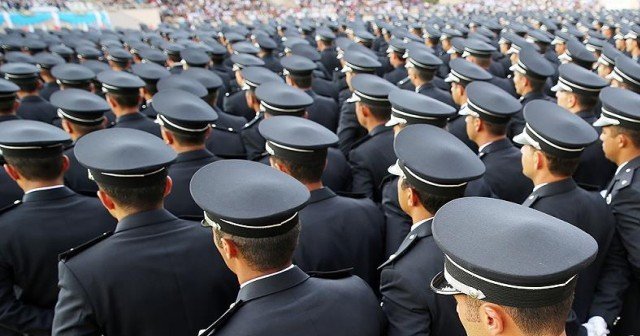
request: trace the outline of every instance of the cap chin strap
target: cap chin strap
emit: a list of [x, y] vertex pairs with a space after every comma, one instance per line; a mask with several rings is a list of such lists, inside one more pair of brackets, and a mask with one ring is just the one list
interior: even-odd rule
[[444, 276], [448, 283], [455, 289], [475, 299], [481, 300], [487, 297], [482, 291], [472, 287], [464, 284], [460, 282], [450, 275], [445, 265]]

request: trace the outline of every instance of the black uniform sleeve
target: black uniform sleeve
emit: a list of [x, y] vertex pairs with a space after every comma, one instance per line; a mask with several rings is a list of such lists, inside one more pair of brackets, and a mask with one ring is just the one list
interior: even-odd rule
[[430, 331], [431, 321], [427, 306], [418, 304], [415, 300], [415, 293], [418, 293], [425, 288], [415, 288], [395, 270], [391, 268], [384, 268], [385, 277], [390, 281], [381, 286], [382, 302], [382, 309], [388, 319], [387, 336], [397, 336], [406, 335], [423, 336], [430, 335]]
[[71, 270], [66, 266], [64, 262], [60, 262], [58, 267], [59, 273], [59, 285], [60, 291], [58, 297], [58, 301], [55, 308], [55, 316], [53, 322], [53, 335], [56, 336], [77, 336], [102, 335], [97, 325], [96, 325], [92, 307], [88, 301], [85, 290]]
[[355, 193], [364, 195], [369, 198], [373, 198], [375, 187], [372, 173], [367, 166], [366, 162], [366, 158], [359, 154], [358, 151], [352, 151], [349, 157], [349, 161], [351, 166], [353, 178], [352, 181], [352, 192]]
[[339, 140], [339, 148], [347, 158], [349, 156], [352, 146], [362, 134], [362, 126], [358, 123], [354, 108], [349, 108], [350, 103], [345, 102], [341, 108], [337, 132]]

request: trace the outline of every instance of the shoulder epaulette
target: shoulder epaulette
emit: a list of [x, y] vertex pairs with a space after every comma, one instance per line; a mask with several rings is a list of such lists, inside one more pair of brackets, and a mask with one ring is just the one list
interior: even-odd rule
[[59, 254], [59, 261], [66, 261], [99, 242], [111, 236], [115, 232], [111, 231], [108, 231], [97, 237], [89, 241], [67, 251]]
[[15, 208], [21, 204], [22, 204], [22, 202], [21, 200], [17, 200], [12, 203], [4, 207], [0, 208], [0, 215], [14, 208]]
[[346, 268], [348, 269], [344, 269], [332, 271], [318, 272], [320, 271], [313, 271], [307, 272], [308, 275], [315, 278], [328, 279], [341, 279], [349, 277], [353, 275], [353, 268]]
[[211, 124], [211, 127], [217, 130], [218, 130], [231, 133], [237, 133], [237, 131], [232, 128], [223, 127], [215, 124]]
[[248, 122], [243, 126], [243, 129], [246, 129], [252, 126], [256, 123], [262, 119], [257, 117]]
[[244, 301], [239, 300], [231, 304], [230, 308], [211, 325], [206, 329], [202, 330], [199, 334], [199, 336], [208, 336], [213, 335], [224, 326], [224, 325], [236, 311], [244, 305]]

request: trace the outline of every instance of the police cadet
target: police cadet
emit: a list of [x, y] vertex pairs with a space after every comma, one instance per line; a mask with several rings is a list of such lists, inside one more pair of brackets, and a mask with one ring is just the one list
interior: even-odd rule
[[283, 69], [278, 58], [274, 55], [274, 51], [277, 47], [276, 42], [268, 36], [260, 35], [255, 38], [256, 42], [256, 46], [260, 48], [258, 55], [265, 63], [265, 67], [275, 73], [282, 73]]
[[153, 107], [158, 113], [156, 122], [161, 126], [162, 136], [165, 142], [179, 154], [169, 169], [169, 175], [173, 181], [172, 191], [165, 199], [165, 208], [175, 215], [182, 218], [192, 218], [201, 220], [202, 213], [193, 201], [189, 192], [189, 183], [193, 175], [200, 168], [219, 159], [205, 147], [205, 141], [211, 134], [211, 124], [217, 120], [217, 114], [211, 106], [197, 96], [182, 90], [171, 89], [161, 91], [153, 96]]
[[624, 35], [625, 43], [625, 48], [628, 55], [636, 62], [640, 62], [640, 44], [638, 40], [640, 33], [640, 26], [634, 23], [630, 28], [627, 34]]
[[425, 95], [447, 104], [453, 107], [456, 107], [456, 105], [451, 97], [451, 94], [435, 86], [432, 82], [434, 78], [436, 70], [442, 65], [442, 60], [427, 50], [419, 48], [413, 48], [408, 50], [406, 66], [409, 78], [415, 88], [415, 92]]
[[381, 67], [381, 63], [376, 59], [366, 54], [356, 51], [350, 51], [344, 53], [342, 58], [343, 66], [340, 72], [345, 74], [345, 78], [348, 88], [341, 91], [339, 101], [340, 111], [340, 115], [337, 133], [339, 140], [339, 148], [347, 157], [355, 142], [356, 142], [367, 134], [367, 130], [359, 124], [356, 112], [356, 103], [350, 99], [354, 91], [352, 81], [362, 74], [367, 74], [372, 75]]
[[623, 55], [623, 53], [616, 49], [613, 45], [605, 44], [603, 48], [603, 52], [598, 59], [597, 72], [599, 76], [606, 79], [608, 75], [612, 72], [616, 64], [615, 61], [618, 57]]
[[[493, 77], [489, 72], [474, 64], [466, 60], [457, 57], [449, 62], [450, 72], [444, 80], [451, 85], [451, 95], [456, 105], [460, 106], [461, 111], [467, 105], [467, 96], [466, 87], [471, 83], [477, 81], [489, 81]], [[466, 130], [465, 118], [460, 114], [450, 117], [447, 127], [449, 131], [468, 146], [468, 147], [477, 153], [478, 147], [468, 136]]]
[[394, 136], [392, 128], [385, 125], [391, 116], [391, 104], [388, 97], [391, 91], [397, 89], [394, 85], [383, 79], [374, 75], [366, 74], [361, 74], [350, 80], [354, 91], [350, 101], [355, 103], [357, 119], [361, 126], [369, 133], [352, 145], [348, 158], [353, 173], [352, 192], [365, 195], [377, 203], [381, 202], [382, 182], [387, 173], [387, 169], [396, 159], [393, 149], [393, 142]]
[[167, 175], [168, 166], [176, 159], [176, 153], [160, 139], [141, 130], [114, 128], [89, 133], [76, 143], [75, 152], [79, 162], [87, 168], [100, 188], [98, 195], [104, 206], [118, 221], [115, 231], [108, 232], [94, 240], [62, 254], [59, 266], [59, 293], [53, 325], [53, 335], [103, 334], [109, 335], [193, 335], [206, 326], [211, 317], [222, 314], [235, 295], [237, 289], [232, 277], [211, 245], [211, 234], [194, 222], [180, 220], [163, 208], [163, 200], [171, 191], [172, 180]]
[[626, 89], [636, 93], [640, 93], [640, 64], [634, 61], [627, 56], [621, 55], [616, 60], [613, 70], [606, 78], [611, 81], [611, 86]]
[[252, 117], [246, 117], [254, 115], [254, 112], [248, 104], [246, 94], [242, 88], [244, 87], [243, 69], [249, 67], [264, 67], [265, 63], [260, 58], [246, 54], [233, 54], [229, 59], [233, 62], [233, 66], [232, 70], [236, 78], [231, 78], [230, 89], [225, 98], [223, 104], [223, 110], [228, 113], [233, 115], [245, 117], [249, 122]]
[[144, 102], [140, 108], [140, 112], [149, 118], [154, 119], [156, 118], [157, 114], [152, 105], [152, 97], [158, 92], [157, 85], [158, 81], [171, 75], [170, 71], [164, 67], [154, 63], [136, 63], [131, 66], [131, 72], [145, 82], [145, 86], [142, 89], [142, 95]]
[[278, 335], [283, 334], [306, 335], [382, 335], [383, 318], [374, 294], [362, 279], [342, 273], [326, 274], [332, 280], [309, 276], [291, 262], [300, 231], [300, 211], [309, 200], [310, 194], [306, 187], [292, 177], [259, 163], [239, 160], [223, 160], [207, 165], [195, 174], [191, 183], [191, 192], [197, 204], [204, 209], [205, 220], [203, 224], [212, 227], [215, 245], [230, 269], [236, 274], [240, 288], [237, 299], [227, 311], [200, 335]]
[[43, 98], [48, 101], [52, 93], [58, 90], [59, 88], [55, 78], [51, 75], [51, 69], [57, 65], [66, 63], [65, 59], [58, 55], [53, 53], [41, 52], [33, 56], [40, 71], [39, 75], [43, 82], [42, 88], [40, 90], [39, 95]]
[[33, 120], [14, 120], [0, 123], [0, 144], [7, 174], [25, 193], [24, 197], [0, 211], [0, 286], [0, 335], [50, 334], [57, 293], [57, 255], [69, 249], [112, 229], [115, 223], [97, 200], [79, 195], [63, 185], [64, 174], [69, 166], [69, 159], [63, 154], [64, 146], [72, 141], [69, 135], [57, 127]]
[[315, 122], [301, 118], [290, 116], [276, 116], [265, 120], [259, 125], [260, 133], [267, 139], [266, 148], [269, 153], [271, 166], [297, 179], [309, 189], [311, 197], [306, 207], [300, 211], [301, 231], [299, 242], [294, 255], [295, 264], [305, 271], [317, 271], [322, 272], [353, 268], [353, 273], [364, 280], [377, 292], [379, 285], [379, 275], [376, 268], [382, 260], [383, 244], [384, 216], [378, 207], [368, 198], [356, 199], [339, 196], [329, 187], [323, 184], [323, 173], [333, 162], [328, 162], [328, 150], [339, 141], [336, 135]]
[[[445, 128], [448, 119], [457, 112], [453, 107], [418, 93], [406, 90], [393, 90], [389, 95], [389, 100], [392, 106], [392, 111], [390, 119], [385, 125], [393, 127], [394, 134], [397, 135], [405, 126], [415, 124], [427, 124]], [[390, 174], [382, 181], [382, 199], [381, 203], [386, 219], [385, 242], [385, 259], [395, 252], [410, 230], [411, 224], [411, 218], [402, 210], [398, 201], [398, 176]]]
[[640, 328], [638, 294], [640, 290], [640, 282], [638, 278], [640, 271], [640, 252], [638, 242], [640, 238], [638, 202], [640, 198], [640, 180], [637, 176], [640, 166], [640, 96], [630, 91], [617, 88], [606, 88], [601, 91], [602, 114], [593, 126], [602, 127], [601, 137], [605, 156], [619, 167], [604, 193], [605, 200], [610, 206], [616, 219], [616, 233], [609, 252], [609, 267], [605, 266], [590, 311], [590, 319], [587, 325], [588, 329], [593, 328], [599, 334], [603, 334], [609, 327], [615, 333], [623, 335], [634, 334]]
[[586, 191], [578, 186], [572, 177], [580, 162], [580, 157], [589, 145], [595, 142], [598, 136], [592, 126], [579, 117], [550, 102], [534, 101], [524, 108], [526, 126], [523, 133], [513, 139], [522, 145], [522, 165], [524, 174], [535, 184], [533, 191], [522, 204], [543, 212], [567, 222], [590, 234], [597, 241], [599, 248], [598, 255], [594, 263], [580, 273], [573, 306], [579, 323], [587, 322], [588, 312], [614, 231], [615, 221], [603, 198], [598, 193]]
[[[431, 289], [443, 297], [455, 297], [459, 319], [469, 336], [492, 335], [506, 335], [523, 336], [528, 335], [551, 336], [565, 335], [565, 321], [570, 312], [575, 285], [579, 280], [578, 274], [595, 259], [598, 248], [596, 241], [588, 234], [572, 225], [538, 211], [501, 200], [474, 197], [455, 200], [442, 207], [436, 214], [433, 220], [432, 231], [435, 242], [444, 253], [444, 270], [431, 280]], [[468, 244], [476, 240], [479, 244]]]
[[20, 104], [17, 109], [16, 113], [20, 118], [24, 119], [40, 121], [47, 123], [52, 124], [57, 120], [56, 108], [44, 99], [38, 95], [41, 85], [38, 68], [34, 65], [26, 63], [8, 63], [0, 66], [0, 72], [4, 74], [4, 78], [16, 84], [21, 89], [16, 93], [20, 100]]
[[[510, 70], [513, 71], [513, 80], [517, 94], [520, 96], [520, 102], [524, 108], [529, 101], [539, 99], [553, 101], [553, 99], [543, 93], [544, 86], [547, 79], [555, 73], [555, 70], [551, 63], [531, 47], [524, 47], [518, 53], [517, 62], [511, 66]], [[508, 137], [510, 138], [522, 132], [525, 123], [521, 111], [513, 116], [509, 126]]]
[[[559, 67], [559, 81], [551, 90], [556, 92], [557, 104], [575, 114], [590, 124], [594, 123], [600, 113], [595, 111], [600, 107], [598, 95], [602, 89], [609, 85], [606, 81], [592, 72], [574, 64], [564, 64]], [[597, 140], [595, 142], [587, 146], [580, 158], [580, 163], [573, 176], [576, 182], [585, 189], [599, 191], [605, 189], [615, 172], [615, 165], [605, 158], [601, 141]]]
[[118, 128], [129, 128], [141, 130], [157, 136], [161, 138], [159, 126], [139, 111], [139, 107], [142, 100], [141, 92], [141, 88], [145, 86], [145, 82], [137, 76], [127, 72], [121, 71], [107, 70], [97, 74], [97, 79], [101, 84], [102, 90], [105, 94], [105, 98], [117, 118], [113, 127]]
[[[17, 97], [17, 92], [19, 91], [19, 87], [12, 82], [0, 78], [0, 123], [6, 121], [20, 119], [16, 115], [16, 111], [19, 104]], [[22, 189], [11, 179], [4, 169], [0, 169], [0, 209], [11, 204], [16, 200], [22, 197], [23, 193]]]
[[336, 132], [338, 125], [339, 111], [337, 103], [331, 98], [318, 95], [312, 88], [313, 71], [316, 69], [316, 64], [310, 60], [304, 57], [296, 55], [283, 57], [280, 61], [284, 69], [283, 72], [287, 84], [302, 90], [312, 97], [314, 101], [312, 105], [307, 108], [308, 118], [324, 126], [333, 132]]
[[113, 48], [107, 49], [106, 54], [106, 58], [111, 69], [115, 71], [129, 71], [133, 60], [133, 55], [129, 52], [119, 47], [117, 48]]
[[573, 63], [578, 65], [588, 70], [592, 69], [594, 64], [597, 60], [596, 56], [584, 46], [581, 42], [576, 39], [571, 39], [566, 42], [566, 51], [562, 54], [558, 55], [558, 59], [560, 60], [562, 64]]
[[530, 181], [522, 174], [521, 153], [506, 136], [508, 124], [512, 116], [519, 112], [523, 108], [518, 100], [508, 95], [505, 91], [490, 83], [475, 81], [466, 86], [467, 104], [460, 110], [459, 114], [465, 116], [467, 136], [479, 146], [478, 155], [487, 168], [484, 178], [490, 189], [498, 198], [517, 203], [522, 203], [533, 187]]
[[211, 61], [209, 56], [204, 50], [197, 48], [186, 48], [180, 51], [181, 61], [182, 66], [184, 71], [190, 68], [208, 68], [209, 64]]
[[444, 130], [431, 125], [409, 125], [399, 132], [395, 141], [394, 148], [398, 158], [396, 164], [389, 168], [389, 172], [400, 177], [398, 181], [398, 200], [402, 209], [412, 218], [412, 228], [393, 255], [381, 266], [381, 281], [382, 307], [389, 321], [387, 332], [389, 336], [410, 334], [447, 335], [464, 335], [463, 330], [455, 315], [455, 302], [450, 298], [440, 297], [426, 290], [426, 281], [442, 271], [443, 255], [434, 242], [432, 234], [431, 219], [438, 209], [449, 201], [463, 196], [468, 182], [478, 178], [484, 173], [485, 169], [479, 158], [459, 140]]
[[337, 58], [337, 54], [334, 43], [336, 36], [329, 28], [321, 27], [316, 30], [316, 38], [317, 48], [320, 53], [321, 57], [320, 61], [328, 71], [332, 73], [340, 68], [340, 64]]
[[246, 153], [240, 133], [241, 129], [246, 123], [246, 118], [232, 115], [221, 110], [218, 103], [224, 96], [224, 84], [223, 79], [214, 72], [207, 69], [197, 68], [188, 68], [180, 76], [197, 81], [204, 86], [207, 91], [207, 95], [204, 99], [214, 110], [217, 114], [218, 118], [215, 122], [211, 124], [212, 129], [211, 134], [206, 141], [206, 145], [207, 149], [217, 156], [224, 158], [246, 158]]
[[471, 39], [466, 40], [464, 50], [462, 57], [471, 62], [483, 68], [494, 76], [503, 78], [506, 77], [506, 71], [500, 63], [493, 62], [492, 56], [497, 50], [494, 46], [477, 39], [469, 38]]
[[96, 89], [91, 85], [96, 76], [96, 74], [89, 68], [80, 64], [66, 63], [64, 64], [57, 65], [51, 69], [51, 75], [55, 78], [59, 90], [71, 88], [81, 89], [92, 92]]
[[[313, 103], [313, 99], [305, 94], [305, 97], [300, 98], [300, 94], [305, 92], [298, 89], [288, 86], [284, 84], [282, 78], [265, 68], [259, 67], [250, 67], [242, 70], [244, 75], [244, 85], [243, 90], [245, 93], [247, 103], [252, 112], [252, 117], [248, 118], [250, 121], [245, 124], [242, 129], [240, 134], [244, 144], [248, 160], [259, 160], [265, 157], [264, 138], [259, 134], [258, 127], [259, 123], [265, 118], [265, 109], [257, 92], [259, 87], [268, 82], [260, 91], [262, 96], [263, 95], [275, 92], [276, 96], [270, 97], [274, 105], [266, 104], [275, 107], [273, 115], [280, 113], [277, 110], [279, 105], [285, 106], [283, 113], [297, 113], [304, 116], [304, 109]], [[289, 95], [293, 95], [297, 101], [293, 101], [278, 100], [283, 98], [287, 99]], [[282, 92], [285, 96], [277, 96]]]
[[402, 80], [408, 77], [407, 67], [405, 67], [406, 63], [406, 60], [404, 56], [406, 52], [407, 45], [404, 41], [397, 38], [392, 38], [389, 42], [386, 52], [389, 62], [394, 69], [384, 74], [383, 78], [396, 85]]
[[[74, 143], [81, 137], [94, 131], [100, 130], [105, 128], [107, 124], [107, 120], [105, 114], [111, 110], [108, 104], [103, 98], [84, 90], [78, 89], [65, 89], [53, 93], [50, 100], [53, 105], [58, 107], [58, 114], [61, 119], [61, 126], [70, 136]], [[65, 184], [73, 190], [81, 194], [95, 197], [98, 189], [96, 183], [89, 178], [86, 169], [80, 165], [75, 156], [73, 145], [66, 147], [64, 153], [69, 159], [70, 164], [68, 170], [65, 174]]]

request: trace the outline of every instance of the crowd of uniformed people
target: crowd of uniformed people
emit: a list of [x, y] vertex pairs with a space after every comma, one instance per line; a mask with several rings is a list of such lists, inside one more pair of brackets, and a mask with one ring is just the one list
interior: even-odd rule
[[7, 29], [0, 36], [0, 157], [4, 168], [0, 172], [0, 335], [420, 335], [627, 336], [640, 334], [640, 24], [638, 11], [486, 11], [463, 14], [443, 11], [401, 15], [385, 13], [321, 19], [274, 17], [232, 24], [213, 22], [191, 27], [162, 24], [156, 29], [71, 29], [26, 31]]

